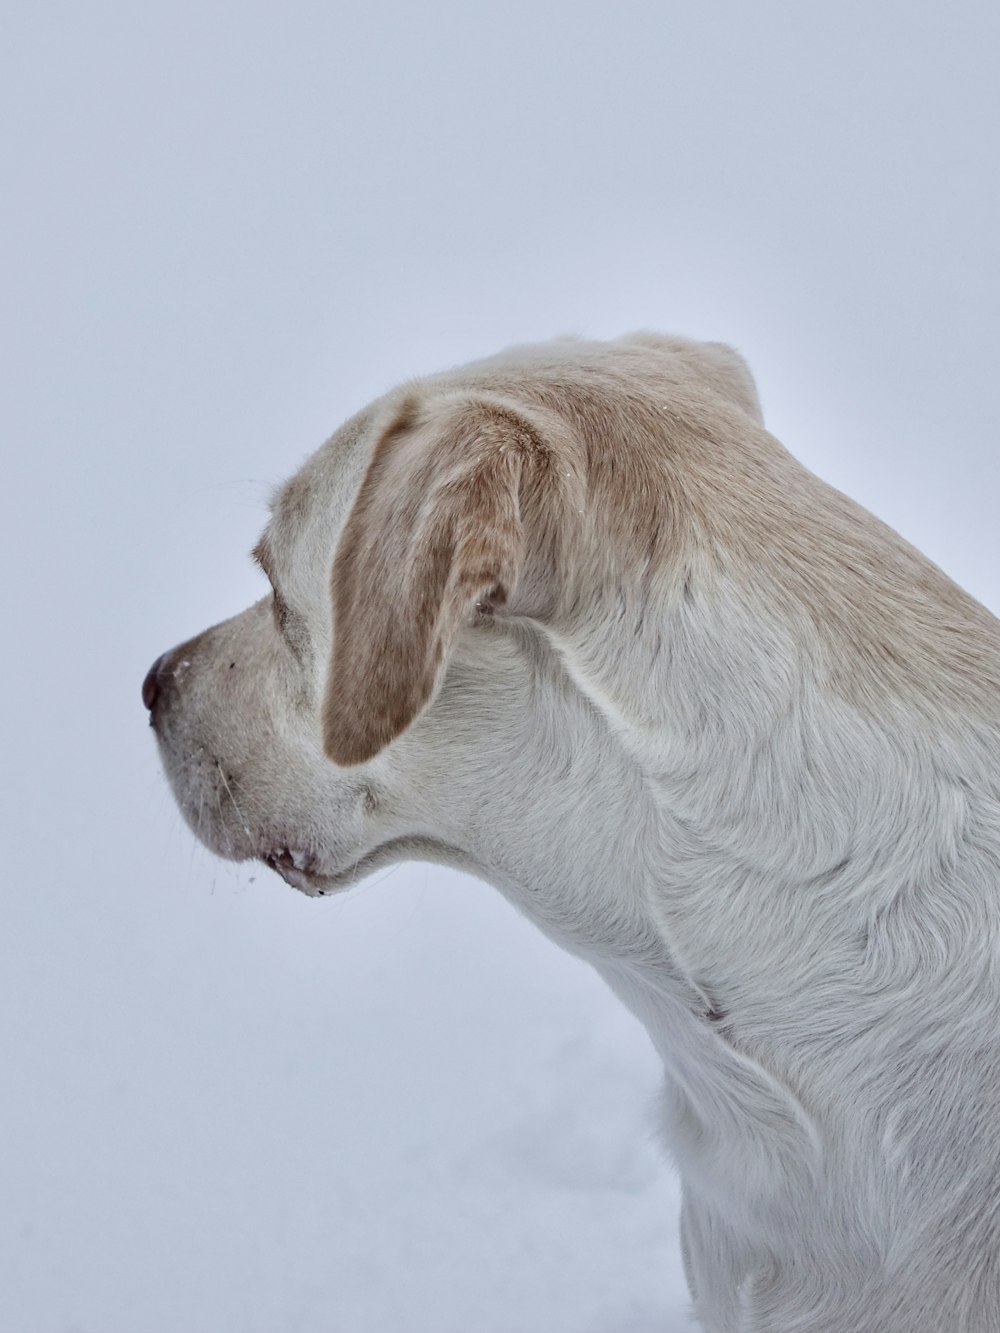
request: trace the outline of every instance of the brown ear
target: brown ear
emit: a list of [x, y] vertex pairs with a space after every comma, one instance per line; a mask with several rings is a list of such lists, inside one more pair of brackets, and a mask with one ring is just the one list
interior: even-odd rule
[[336, 763], [349, 766], [369, 760], [407, 728], [434, 697], [458, 629], [479, 610], [491, 611], [512, 597], [523, 562], [522, 485], [527, 472], [545, 468], [548, 450], [534, 422], [502, 400], [482, 396], [426, 405], [413, 401], [405, 404], [379, 440], [339, 543], [332, 572], [333, 651], [322, 716], [325, 752]]

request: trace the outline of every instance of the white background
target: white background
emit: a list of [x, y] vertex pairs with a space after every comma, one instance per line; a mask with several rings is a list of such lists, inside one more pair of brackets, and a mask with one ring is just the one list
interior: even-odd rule
[[350, 412], [400, 379], [558, 332], [608, 337], [641, 326], [732, 341], [753, 364], [770, 426], [807, 464], [887, 518], [985, 602], [1000, 606], [998, 498], [1000, 9], [989, 3], [554, 2], [386, 4], [15, 1], [5, 6], [0, 50], [2, 293], [4, 907], [0, 939], [0, 1328], [18, 1333], [671, 1333], [689, 1327], [676, 1243], [676, 1188], [652, 1138], [657, 1069], [644, 1036], [586, 968], [556, 952], [483, 885], [427, 867], [404, 867], [338, 901], [308, 902], [261, 869], [224, 866], [194, 845], [168, 795], [138, 696], [143, 673], [158, 652], [263, 594], [246, 554], [263, 523], [266, 494]]

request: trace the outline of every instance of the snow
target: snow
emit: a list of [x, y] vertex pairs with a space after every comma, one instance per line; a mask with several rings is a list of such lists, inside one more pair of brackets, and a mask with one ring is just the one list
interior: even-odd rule
[[[8, 1139], [44, 1145], [43, 1156], [15, 1154], [5, 1165], [2, 1196], [19, 1204], [3, 1213], [0, 1284], [11, 1328], [243, 1330], [382, 1329], [661, 1328], [686, 1302], [676, 1256], [676, 1190], [653, 1137], [650, 1109], [659, 1074], [645, 1036], [586, 969], [559, 954], [482, 884], [410, 866], [353, 899], [313, 904], [264, 872], [216, 870], [200, 857], [186, 892], [143, 925], [144, 910], [132, 908], [126, 959], [90, 930], [77, 957], [63, 963], [32, 1021], [39, 1038], [7, 1071], [24, 1118], [7, 1120]], [[138, 892], [172, 887], [145, 872]], [[200, 902], [193, 886], [207, 881], [216, 891]], [[18, 1051], [17, 1033], [6, 1033], [5, 1049]]]
[[362, 7], [100, 0], [82, 7], [14, 2], [4, 18], [0, 343], [5, 495], [4, 919], [0, 937], [0, 1330], [24, 1333], [668, 1333], [690, 1327], [677, 1243], [677, 1182], [654, 1137], [659, 1070], [644, 1034], [591, 971], [545, 942], [488, 887], [427, 866], [402, 866], [343, 898], [309, 900], [263, 869], [226, 867], [195, 846], [165, 787], [138, 694], [145, 671], [160, 652], [264, 594], [247, 554], [264, 524], [268, 492], [349, 413], [403, 378], [565, 331], [603, 337], [646, 326], [735, 342], [755, 368], [770, 426], [811, 468], [872, 507], [989, 605], [999, 605], [997, 398], [1000, 204], [992, 164], [1000, 128], [995, 82], [1000, 12], [992, 5], [664, 5], [376, 3]]

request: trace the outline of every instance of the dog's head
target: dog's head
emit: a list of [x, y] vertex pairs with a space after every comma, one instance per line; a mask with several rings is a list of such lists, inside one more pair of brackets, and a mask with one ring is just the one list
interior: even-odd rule
[[[272, 588], [264, 600], [159, 658], [145, 681], [144, 696], [178, 803], [197, 835], [215, 852], [235, 859], [260, 858], [310, 895], [341, 887], [383, 862], [417, 855], [516, 876], [516, 850], [531, 842], [554, 856], [569, 827], [578, 841], [601, 816], [601, 802], [627, 799], [606, 734], [617, 710], [640, 705], [645, 669], [636, 656], [634, 700], [602, 683], [601, 659], [633, 652], [672, 598], [683, 599], [693, 574], [687, 550], [691, 517], [671, 491], [670, 476], [685, 465], [669, 454], [670, 425], [714, 412], [752, 427], [760, 411], [743, 361], [724, 347], [642, 335], [609, 345], [566, 341], [514, 352], [398, 390], [349, 421], [279, 492], [254, 553]], [[593, 820], [579, 817], [593, 800]]]

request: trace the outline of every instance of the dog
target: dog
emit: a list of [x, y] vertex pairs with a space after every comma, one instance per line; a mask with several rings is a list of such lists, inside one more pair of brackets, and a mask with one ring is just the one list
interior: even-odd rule
[[347, 422], [278, 492], [254, 555], [272, 586], [264, 600], [158, 659], [142, 689], [176, 801], [197, 836], [220, 857], [261, 860], [306, 895], [339, 893], [385, 863], [419, 858], [458, 867], [494, 884], [551, 938], [591, 962], [646, 1026], [666, 1068], [661, 1128], [682, 1180], [681, 1243], [695, 1313], [706, 1333], [998, 1333], [1000, 1317], [1000, 624], [896, 533], [806, 470], [764, 428], [755, 385], [741, 356], [724, 345], [642, 333], [607, 344], [570, 339], [519, 349], [398, 388]]

